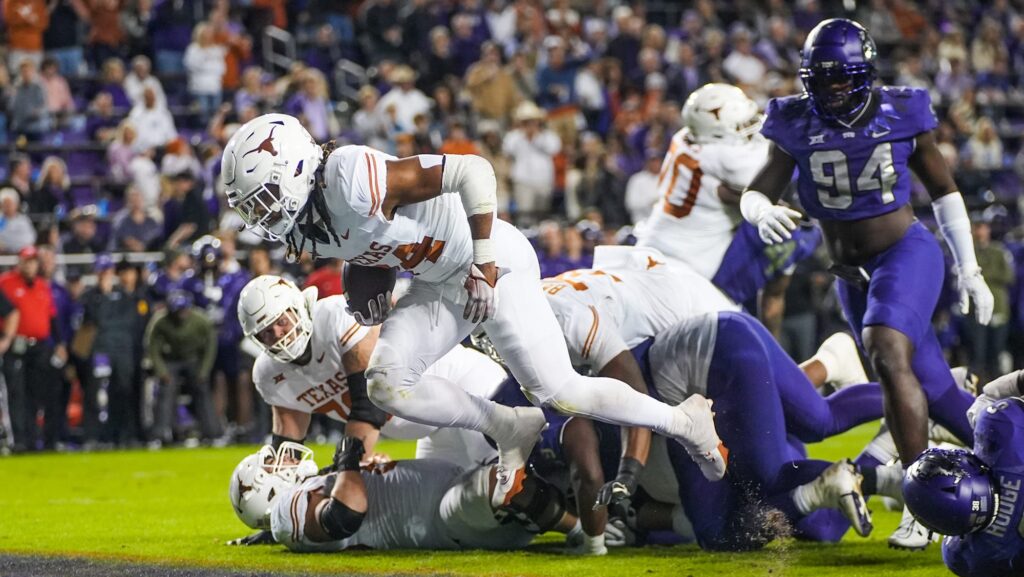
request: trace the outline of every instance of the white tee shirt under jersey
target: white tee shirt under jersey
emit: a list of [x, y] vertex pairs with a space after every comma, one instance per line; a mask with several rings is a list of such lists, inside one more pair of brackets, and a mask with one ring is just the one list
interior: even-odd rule
[[659, 200], [655, 204], [650, 216], [636, 232], [639, 246], [657, 248], [669, 258], [686, 263], [708, 280], [714, 276], [732, 240], [734, 231], [741, 218], [738, 208], [723, 204], [718, 193], [719, 184], [723, 184], [734, 190], [743, 191], [767, 160], [768, 142], [759, 136], [743, 144], [694, 144], [687, 140], [687, 132], [684, 128], [674, 135], [658, 179]]
[[361, 473], [369, 496], [367, 513], [358, 531], [352, 536], [343, 540], [321, 543], [312, 542], [305, 536], [304, 525], [308, 503], [308, 493], [322, 490], [326, 481], [334, 476], [318, 476], [307, 480], [278, 499], [271, 510], [271, 530], [276, 540], [294, 551], [337, 551], [356, 546], [364, 546], [376, 549], [458, 549], [458, 544], [449, 537], [441, 511], [441, 501], [463, 471], [461, 466], [438, 460], [392, 461]]
[[339, 235], [340, 246], [328, 235], [329, 241], [318, 243], [317, 251], [323, 256], [343, 259], [351, 263], [366, 266], [382, 265], [408, 271], [422, 281], [440, 282], [468, 274], [472, 258], [472, 241], [466, 214], [459, 195], [444, 193], [432, 199], [397, 208], [391, 221], [383, 215], [382, 206], [387, 195], [387, 161], [397, 158], [365, 146], [350, 145], [338, 148], [327, 159], [324, 174], [326, 186], [325, 199], [334, 232]]
[[562, 328], [573, 364], [598, 371], [620, 353], [637, 345], [685, 318], [703, 313], [738, 309], [735, 305], [707, 280], [684, 266], [670, 264], [658, 251], [649, 248], [602, 246], [595, 252], [594, 268], [571, 271], [542, 282], [549, 303]]

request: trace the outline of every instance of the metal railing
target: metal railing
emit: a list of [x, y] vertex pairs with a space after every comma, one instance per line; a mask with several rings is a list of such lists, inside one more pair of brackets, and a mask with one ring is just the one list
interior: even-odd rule
[[264, 65], [268, 72], [288, 73], [296, 57], [296, 43], [293, 35], [286, 30], [273, 26], [269, 26], [264, 29], [263, 56]]

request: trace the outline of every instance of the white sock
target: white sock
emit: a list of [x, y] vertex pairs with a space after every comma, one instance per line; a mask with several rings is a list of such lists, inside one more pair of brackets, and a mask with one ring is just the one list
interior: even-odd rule
[[792, 499], [794, 504], [799, 512], [804, 515], [808, 515], [818, 509], [818, 504], [819, 498], [813, 482], [799, 486], [792, 491]]
[[672, 407], [634, 389], [621, 381], [608, 378], [579, 376], [579, 379], [566, 383], [550, 403], [562, 412], [586, 417], [616, 425], [630, 427], [644, 427], [664, 435], [679, 437], [689, 432], [691, 421]]
[[605, 548], [605, 537], [604, 533], [594, 536], [587, 535], [584, 530], [583, 539], [582, 551], [587, 554], [594, 554], [599, 552]]
[[898, 463], [893, 465], [888, 465], [876, 467], [876, 473], [877, 477], [876, 486], [879, 495], [890, 497], [898, 500], [902, 500], [902, 484], [904, 476], [904, 471], [901, 464]]

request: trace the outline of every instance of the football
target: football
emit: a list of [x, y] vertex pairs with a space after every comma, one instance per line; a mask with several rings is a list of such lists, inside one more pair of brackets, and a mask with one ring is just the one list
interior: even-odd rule
[[369, 318], [370, 314], [368, 303], [379, 295], [393, 290], [396, 284], [397, 276], [397, 269], [369, 266], [363, 266], [346, 263], [343, 269], [342, 277], [344, 293], [348, 301], [350, 310], [354, 312], [360, 312], [364, 318]]

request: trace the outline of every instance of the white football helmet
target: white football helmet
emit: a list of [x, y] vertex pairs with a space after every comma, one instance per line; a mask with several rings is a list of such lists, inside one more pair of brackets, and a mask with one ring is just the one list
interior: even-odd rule
[[[298, 358], [304, 353], [312, 335], [313, 326], [312, 309], [318, 294], [316, 287], [310, 287], [302, 291], [291, 281], [275, 275], [263, 275], [250, 280], [240, 293], [237, 311], [239, 321], [246, 337], [250, 337], [264, 351], [276, 360], [283, 362], [290, 362]], [[282, 315], [289, 315], [293, 328], [271, 345], [261, 342], [257, 336], [260, 332], [274, 324]]]
[[265, 114], [245, 123], [229, 140], [222, 154], [222, 178], [228, 203], [241, 217], [246, 227], [266, 240], [278, 241], [292, 229], [315, 183], [315, 176], [323, 155], [322, 149], [295, 117], [282, 114]]
[[737, 87], [719, 83], [711, 83], [703, 86], [689, 96], [682, 109], [682, 117], [684, 125], [688, 130], [693, 141], [699, 144], [741, 142], [748, 140], [760, 129], [763, 118], [759, 113], [758, 105]]
[[259, 451], [244, 458], [236, 467], [232, 474], [229, 489], [229, 499], [236, 514], [243, 523], [254, 529], [269, 530], [269, 513], [277, 499], [286, 493], [288, 489], [308, 478], [317, 474], [318, 468], [313, 458], [312, 449], [296, 443], [285, 442], [275, 451], [271, 445], [264, 445]]

